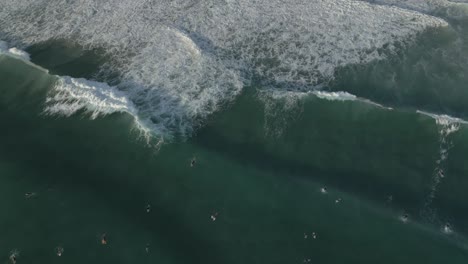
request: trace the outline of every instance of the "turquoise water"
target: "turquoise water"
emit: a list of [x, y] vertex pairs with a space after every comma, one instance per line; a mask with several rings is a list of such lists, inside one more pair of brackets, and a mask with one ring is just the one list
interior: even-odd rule
[[[250, 42], [244, 42], [238, 54], [207, 48], [226, 44], [208, 33], [201, 42], [204, 24], [191, 18], [192, 10], [203, 4], [179, 1], [176, 11], [185, 14], [194, 32], [175, 36], [190, 51], [167, 57], [168, 77], [152, 66], [152, 57], [143, 52], [148, 60], [116, 60], [113, 53], [106, 53], [107, 44], [88, 46], [67, 35], [36, 40], [28, 28], [18, 26], [19, 33], [12, 33], [13, 26], [0, 26], [0, 38], [27, 51], [32, 61], [21, 60], [9, 51], [0, 54], [0, 207], [0, 259], [11, 264], [10, 256], [15, 255], [18, 263], [465, 263], [468, 259], [467, 166], [468, 140], [466, 99], [468, 18], [450, 16], [444, 9], [408, 11], [359, 2], [336, 0], [330, 2], [338, 8], [348, 3], [355, 3], [357, 12], [395, 12], [393, 16], [409, 14], [430, 24], [433, 18], [419, 17], [426, 13], [448, 22], [447, 26], [422, 30], [410, 41], [376, 47], [384, 58], [356, 63], [334, 64], [332, 77], [328, 78], [324, 69], [314, 84], [317, 71], [296, 73], [308, 77], [312, 88], [306, 89], [302, 82], [282, 74], [300, 68], [305, 53], [283, 62], [256, 60], [257, 65], [241, 69], [242, 90], [237, 91], [233, 73], [241, 66], [233, 62], [252, 56]], [[10, 9], [10, 1], [0, 0], [8, 6], [6, 15], [0, 11], [0, 19], [31, 10], [28, 4]], [[65, 75], [82, 80], [61, 94], [57, 87]], [[201, 70], [189, 63], [198, 53], [186, 36], [192, 38], [203, 55]], [[30, 26], [43, 33], [50, 26], [27, 16]], [[85, 13], [69, 13], [70, 22], [83, 23], [83, 33], [88, 25], [76, 18], [86, 17]], [[329, 49], [341, 59], [349, 59], [356, 51], [340, 55], [342, 48]], [[156, 72], [156, 81], [144, 75], [148, 67]], [[162, 84], [177, 90], [176, 94], [156, 86]], [[94, 80], [111, 86], [91, 85], [85, 80]], [[46, 3], [37, 0], [35, 8], [40, 11]], [[256, 70], [256, 76], [248, 80], [250, 67]], [[197, 84], [198, 89], [188, 83], [184, 74]], [[100, 35], [119, 34], [114, 28]], [[313, 28], [321, 34], [342, 35]], [[51, 101], [60, 111], [51, 113]], [[324, 8], [319, 1], [307, 5]], [[107, 239], [107, 245], [100, 244], [103, 233]], [[323, 59], [316, 69], [330, 62]], [[63, 248], [63, 255], [57, 256], [57, 248]], [[207, 82], [197, 82], [200, 74]], [[66, 100], [58, 100], [56, 95], [64, 95]], [[270, 74], [282, 77], [272, 81]], [[207, 61], [219, 66], [204, 66]], [[225, 84], [231, 89], [216, 89]], [[400, 24], [402, 33], [408, 24]], [[205, 67], [217, 74], [205, 73]], [[148, 115], [148, 108], [158, 113]], [[263, 10], [253, 4], [249, 8]]]

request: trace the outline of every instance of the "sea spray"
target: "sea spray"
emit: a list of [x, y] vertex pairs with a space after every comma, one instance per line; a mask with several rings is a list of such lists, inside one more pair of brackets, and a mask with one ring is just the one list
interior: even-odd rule
[[421, 111], [418, 111], [418, 113], [432, 117], [436, 122], [439, 132], [439, 143], [438, 158], [435, 163], [435, 166], [431, 180], [429, 192], [425, 200], [425, 203], [421, 213], [424, 219], [430, 222], [434, 222], [437, 221], [437, 212], [432, 205], [433, 201], [436, 197], [439, 185], [440, 185], [444, 178], [448, 176], [445, 170], [447, 158], [450, 150], [453, 146], [450, 136], [451, 135], [460, 129], [460, 124], [466, 124], [466, 121], [446, 115], [437, 115]]
[[[416, 35], [429, 28], [448, 26], [444, 20], [410, 10], [349, 0], [282, 1], [278, 0], [236, 1], [221, 2], [211, 1], [104, 1], [82, 0], [73, 2], [57, 0], [52, 1], [1, 0], [0, 22], [2, 26], [0, 35], [19, 48], [59, 39], [71, 42], [86, 49], [101, 49], [109, 59], [102, 67], [117, 74], [115, 86], [135, 107], [138, 117], [154, 134], [168, 138], [189, 136], [213, 113], [235, 99], [245, 85], [255, 84], [255, 87], [295, 91], [311, 91], [333, 79], [336, 69], [351, 64], [360, 64], [387, 58], [381, 50], [393, 50], [412, 43]], [[72, 98], [60, 101], [72, 104], [68, 107], [56, 107], [55, 114], [63, 110], [65, 115], [78, 106]], [[60, 94], [74, 97], [74, 92]], [[89, 110], [95, 114], [96, 109], [105, 109], [100, 107]]]

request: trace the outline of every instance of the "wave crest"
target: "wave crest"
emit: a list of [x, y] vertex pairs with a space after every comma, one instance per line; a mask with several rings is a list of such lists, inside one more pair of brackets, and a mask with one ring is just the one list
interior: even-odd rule
[[[187, 136], [211, 114], [224, 104], [233, 100], [241, 91], [243, 86], [251, 84], [276, 89], [301, 90], [314, 90], [318, 86], [332, 79], [336, 69], [349, 64], [357, 64], [385, 58], [382, 51], [395, 49], [395, 43], [409, 43], [416, 34], [430, 27], [447, 26], [446, 22], [438, 18], [399, 8], [372, 4], [353, 0], [291, 0], [187, 1], [139, 0], [126, 1], [94, 0], [67, 1], [63, 0], [0, 0], [2, 7], [0, 11], [0, 38], [5, 38], [20, 48], [51, 40], [62, 39], [76, 43], [87, 49], [99, 48], [104, 50], [109, 60], [102, 68], [118, 74], [116, 86], [111, 89], [133, 104], [136, 116], [157, 134], [169, 137], [176, 135]], [[79, 107], [82, 98], [56, 101], [55, 113], [62, 111], [66, 114]], [[63, 88], [56, 91], [63, 96], [79, 96], [85, 89], [68, 84], [73, 81], [67, 80]], [[123, 109], [109, 104], [109, 109], [91, 108], [93, 113], [97, 111], [109, 112]], [[103, 89], [102, 95], [109, 95], [109, 86], [96, 85], [96, 89]], [[80, 92], [72, 90], [65, 94], [64, 89], [75, 89]]]

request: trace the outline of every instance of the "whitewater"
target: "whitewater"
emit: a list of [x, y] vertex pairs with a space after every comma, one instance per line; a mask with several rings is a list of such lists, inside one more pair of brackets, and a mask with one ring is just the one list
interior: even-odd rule
[[443, 19], [432, 15], [438, 12], [451, 13], [455, 17], [466, 16], [466, 1], [402, 1], [388, 0], [366, 1], [342, 0], [268, 0], [212, 1], [180, 0], [171, 2], [155, 0], [124, 1], [0, 0], [0, 39], [7, 41], [0, 43], [0, 53], [27, 60], [29, 55], [21, 50], [43, 43], [59, 42], [77, 45], [86, 50], [100, 50], [107, 59], [92, 80], [59, 76], [54, 89], [50, 91], [45, 110], [48, 114], [69, 116], [83, 109], [93, 118], [116, 112], [125, 112], [132, 115], [140, 129], [160, 138], [188, 137], [214, 113], [235, 100], [245, 87], [258, 87], [262, 90], [312, 94], [320, 98], [332, 100], [355, 100], [357, 96], [344, 92], [327, 92], [322, 90], [334, 77], [336, 70], [347, 65], [362, 64], [385, 59], [403, 47], [410, 46], [420, 34], [428, 30], [448, 28], [449, 24]]

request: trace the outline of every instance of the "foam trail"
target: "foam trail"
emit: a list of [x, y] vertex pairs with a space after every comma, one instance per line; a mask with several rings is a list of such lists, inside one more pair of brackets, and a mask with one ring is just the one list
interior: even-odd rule
[[356, 101], [367, 104], [375, 106], [379, 108], [385, 109], [388, 110], [393, 110], [393, 108], [392, 107], [388, 107], [365, 98], [358, 97], [354, 95], [347, 92], [341, 91], [336, 92], [316, 91], [311, 92], [318, 98], [333, 101]]
[[407, 0], [403, 1], [399, 0], [364, 0], [367, 1], [371, 1], [378, 4], [396, 6], [401, 8], [413, 10], [424, 13], [428, 14], [441, 13], [445, 16], [449, 18], [454, 19], [464, 18], [468, 17], [468, 0]]
[[308, 98], [315, 97], [321, 100], [344, 102], [349, 101], [363, 103], [386, 110], [393, 110], [393, 108], [384, 106], [367, 99], [358, 97], [347, 92], [341, 91], [334, 92], [322, 91], [308, 91], [304, 92], [298, 91], [285, 91], [275, 89], [271, 90], [263, 90], [258, 95], [264, 106], [265, 120], [264, 129], [267, 135], [275, 137], [281, 136], [287, 127], [289, 122], [299, 117], [303, 110], [303, 103]]
[[444, 0], [404, 0], [406, 1], [398, 0], [370, 0], [375, 3], [379, 4], [395, 6], [406, 9], [409, 9], [425, 13], [432, 13], [437, 10], [441, 8], [444, 8], [452, 4], [450, 1]]
[[[255, 84], [259, 87], [282, 90], [311, 91], [333, 79], [336, 69], [351, 64], [360, 64], [385, 58], [386, 54], [399, 47], [411, 44], [418, 34], [429, 28], [448, 26], [444, 20], [413, 11], [352, 0], [246, 0], [231, 1], [163, 0], [79, 0], [75, 1], [57, 0], [0, 0], [0, 38], [5, 39], [18, 48], [58, 39], [73, 43], [87, 49], [100, 48], [109, 59], [100, 71], [117, 73], [117, 84], [112, 90], [121, 91], [120, 95], [132, 103], [140, 120], [157, 135], [170, 138], [176, 136], [186, 137], [203, 124], [207, 117], [235, 99], [245, 85]], [[86, 98], [94, 100], [99, 97], [81, 97], [74, 101], [73, 96], [83, 96], [84, 87], [76, 89], [69, 79], [59, 93], [63, 97], [52, 112], [67, 115], [80, 107], [88, 107], [93, 116], [115, 110], [123, 110], [115, 105], [84, 103]], [[103, 96], [110, 95], [108, 87], [97, 85]], [[101, 82], [116, 76], [103, 74]]]
[[399, 0], [372, 0], [374, 3], [388, 5], [397, 6], [402, 8], [409, 9], [425, 13], [432, 13], [438, 10], [462, 3], [466, 0], [453, 1], [445, 0], [407, 0], [403, 1]]
[[356, 96], [349, 93], [340, 91], [341, 92], [330, 92], [318, 91], [314, 91], [313, 94], [319, 98], [334, 101], [352, 101], [357, 100], [357, 97]]
[[305, 98], [310, 97], [311, 93], [307, 92], [284, 91], [278, 90], [265, 90], [259, 92], [258, 95], [259, 99], [263, 102], [264, 108], [264, 130], [267, 136], [275, 138], [280, 138], [291, 122], [299, 117], [303, 110], [302, 106]]
[[456, 132], [460, 129], [460, 124], [467, 124], [467, 122], [461, 119], [448, 116], [449, 115], [438, 115], [422, 111], [417, 111], [418, 113], [434, 118], [435, 121], [439, 128], [439, 157], [436, 162], [436, 165], [434, 169], [430, 191], [426, 199], [424, 208], [422, 212], [422, 215], [431, 221], [434, 221], [436, 217], [436, 211], [432, 207], [432, 203], [436, 195], [439, 186], [441, 182], [447, 175], [444, 168], [446, 161], [448, 157], [450, 148], [454, 146], [449, 136]]
[[468, 121], [458, 118], [447, 115], [442, 114], [442, 115], [430, 113], [425, 111], [417, 110], [416, 112], [423, 115], [433, 118], [439, 126], [440, 125], [445, 126], [455, 124], [468, 124]]

